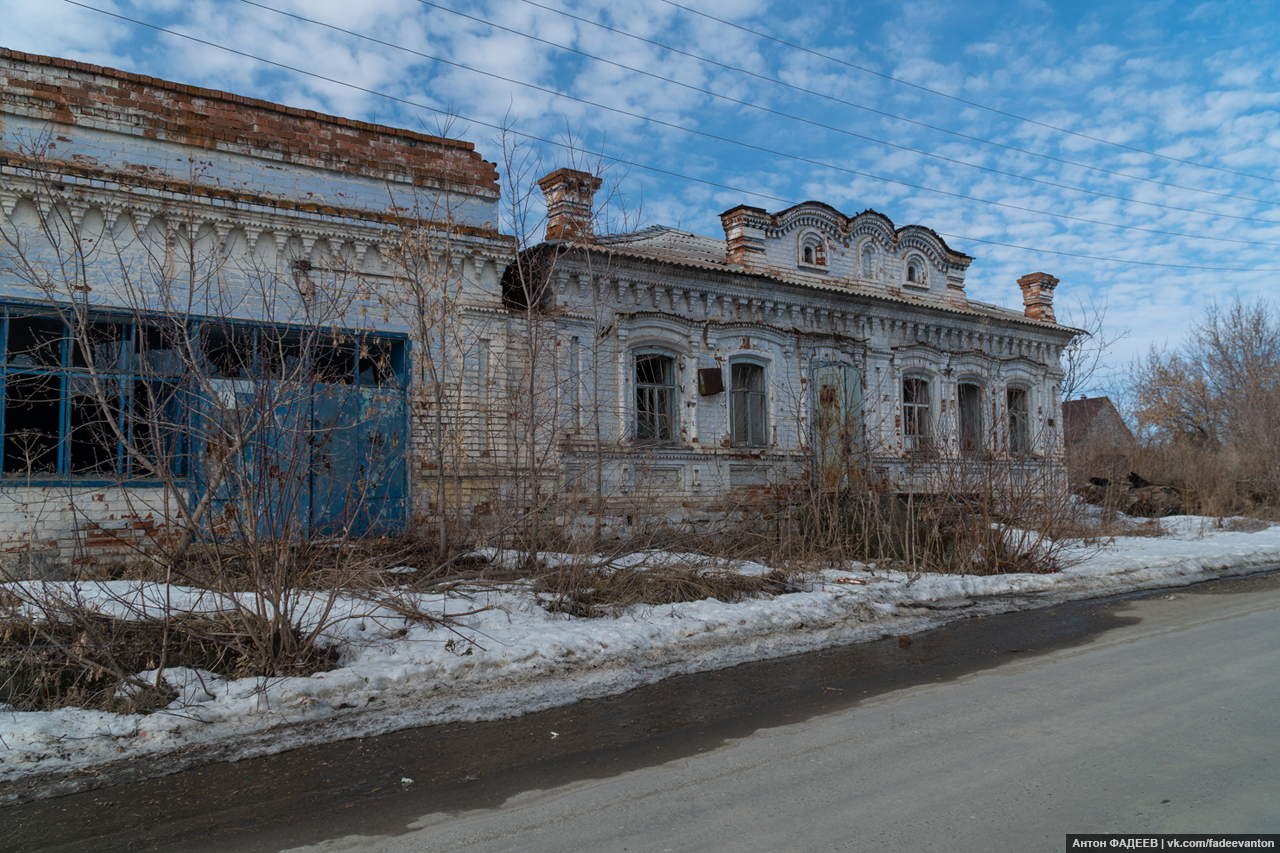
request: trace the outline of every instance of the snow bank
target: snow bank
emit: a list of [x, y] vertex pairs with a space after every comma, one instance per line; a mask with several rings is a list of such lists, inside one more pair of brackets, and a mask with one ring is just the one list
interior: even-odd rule
[[[1165, 537], [1121, 537], [1101, 546], [1080, 544], [1059, 559], [1066, 569], [1053, 575], [913, 576], [858, 564], [817, 574], [802, 592], [729, 604], [713, 600], [627, 609], [614, 618], [581, 619], [544, 610], [523, 587], [417, 599], [424, 611], [441, 616], [490, 608], [458, 619], [454, 631], [416, 624], [388, 609], [356, 599], [338, 601], [333, 638], [344, 643], [340, 668], [306, 678], [226, 680], [207, 672], [172, 668], [165, 676], [181, 695], [168, 709], [151, 715], [123, 716], [77, 709], [25, 714], [0, 708], [0, 782], [38, 775], [45, 793], [70, 789], [53, 781], [63, 773], [107, 768], [124, 759], [202, 753], [203, 760], [236, 758], [282, 751], [306, 744], [374, 734], [426, 724], [505, 718], [590, 697], [610, 695], [669, 676], [932, 628], [960, 615], [987, 614], [1121, 592], [1182, 585], [1250, 571], [1280, 561], [1280, 526], [1251, 533], [1227, 531], [1209, 518], [1164, 519]], [[152, 612], [166, 604], [200, 612], [228, 605], [201, 591], [129, 582], [78, 585], [66, 592], [118, 612]], [[656, 566], [707, 558], [658, 552], [643, 552], [615, 561], [615, 565]], [[759, 573], [768, 567], [713, 561], [706, 567]], [[200, 758], [168, 760], [163, 766], [170, 771]], [[301, 608], [316, 611], [327, 602], [318, 600]], [[545, 555], [548, 562], [569, 559], [563, 555]]]

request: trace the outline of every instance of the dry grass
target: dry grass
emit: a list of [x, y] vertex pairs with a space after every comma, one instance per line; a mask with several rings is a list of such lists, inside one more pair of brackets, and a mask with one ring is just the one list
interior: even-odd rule
[[[66, 608], [38, 619], [28, 618], [11, 611], [0, 621], [0, 701], [20, 711], [41, 711], [70, 706], [122, 713], [146, 713], [165, 706], [178, 696], [166, 683], [139, 680], [136, 673], [167, 666], [188, 666], [231, 678], [261, 675], [257, 651], [231, 620], [189, 617], [169, 620], [124, 620], [107, 616], [87, 608]], [[336, 649], [312, 646], [307, 659], [297, 661], [288, 674], [302, 676], [336, 667]]]

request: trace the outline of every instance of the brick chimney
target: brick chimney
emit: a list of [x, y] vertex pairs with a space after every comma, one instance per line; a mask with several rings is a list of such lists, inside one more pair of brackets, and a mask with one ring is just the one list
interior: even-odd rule
[[591, 242], [593, 238], [592, 213], [594, 192], [601, 186], [603, 180], [589, 173], [562, 167], [539, 180], [538, 184], [545, 196], [547, 208], [546, 241], [564, 240]]
[[1025, 275], [1017, 280], [1022, 290], [1025, 316], [1031, 319], [1043, 322], [1056, 323], [1056, 319], [1052, 305], [1054, 289], [1060, 281], [1056, 278], [1042, 271]]
[[726, 259], [729, 264], [750, 268], [764, 263], [766, 258], [765, 243], [765, 227], [768, 223], [768, 214], [764, 209], [740, 205], [721, 214], [721, 218], [726, 237]]

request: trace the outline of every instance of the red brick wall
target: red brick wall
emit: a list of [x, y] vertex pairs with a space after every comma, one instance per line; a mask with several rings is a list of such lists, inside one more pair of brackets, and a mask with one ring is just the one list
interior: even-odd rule
[[303, 110], [215, 90], [186, 85], [74, 61], [22, 53], [0, 48], [0, 86], [6, 109], [57, 123], [75, 125], [109, 125], [142, 137], [244, 154], [265, 154], [274, 159], [379, 178], [403, 175], [419, 185], [435, 185], [447, 179], [454, 187], [472, 189], [488, 196], [498, 193], [496, 165], [483, 160], [470, 143]]

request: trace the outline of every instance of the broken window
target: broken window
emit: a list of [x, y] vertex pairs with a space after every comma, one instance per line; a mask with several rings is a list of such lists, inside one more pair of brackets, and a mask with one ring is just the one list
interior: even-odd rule
[[1008, 443], [1009, 453], [1014, 456], [1026, 456], [1030, 451], [1029, 409], [1026, 389], [1016, 388], [1008, 388], [1007, 393], [1008, 435]]
[[676, 428], [676, 366], [674, 357], [660, 354], [648, 353], [635, 356], [635, 390], [636, 400], [635, 423], [635, 440], [641, 442], [671, 442], [675, 440]]
[[61, 395], [60, 378], [55, 374], [10, 374], [6, 376], [4, 416], [5, 427], [3, 473], [22, 476], [56, 474], [58, 469], [58, 451], [61, 428]]
[[[162, 316], [143, 324], [108, 317], [94, 318], [70, 331], [58, 317], [22, 313], [21, 309], [0, 307], [0, 347], [5, 355], [0, 365], [0, 430], [3, 436], [2, 474], [7, 478], [96, 477], [153, 477], [158, 469], [183, 477], [189, 469], [185, 436], [192, 406], [198, 405], [199, 383], [190, 382], [195, 370], [208, 379], [253, 380], [272, 376], [296, 379], [302, 389], [314, 383], [403, 386], [406, 353], [404, 340], [320, 331], [305, 334], [295, 329], [249, 324], [167, 322]], [[121, 439], [155, 465], [148, 466], [129, 453]]]
[[764, 366], [749, 362], [736, 362], [731, 365], [731, 387], [730, 402], [731, 444], [738, 446], [764, 446], [768, 444], [767, 433], [767, 402], [765, 372]]
[[906, 377], [903, 381], [902, 413], [903, 421], [903, 432], [905, 449], [909, 451], [925, 451], [931, 448], [930, 390], [928, 380], [920, 377]]
[[981, 388], [975, 383], [961, 383], [958, 387], [959, 444], [961, 452], [967, 454], [980, 453], [983, 449], [981, 406]]

